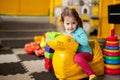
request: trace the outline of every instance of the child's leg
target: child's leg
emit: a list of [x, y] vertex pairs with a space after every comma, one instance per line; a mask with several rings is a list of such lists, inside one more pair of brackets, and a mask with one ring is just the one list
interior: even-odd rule
[[93, 59], [93, 56], [87, 52], [80, 52], [82, 53], [77, 53], [74, 58], [75, 62], [79, 65], [81, 66], [81, 67], [87, 74], [89, 76], [93, 74], [95, 74], [91, 67], [91, 66], [87, 63]]

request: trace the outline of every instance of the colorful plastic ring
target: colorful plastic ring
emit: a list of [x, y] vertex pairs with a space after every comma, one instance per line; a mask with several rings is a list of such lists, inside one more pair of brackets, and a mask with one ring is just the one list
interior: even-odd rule
[[54, 50], [47, 45], [45, 47], [45, 51], [50, 53], [54, 53]]
[[110, 36], [106, 39], [109, 41], [117, 41], [118, 39], [118, 37], [116, 36]]
[[52, 58], [46, 58], [45, 56], [44, 60], [46, 64], [52, 64]]
[[106, 43], [113, 44], [118, 44], [118, 41], [106, 41]]
[[120, 60], [105, 60], [103, 61], [107, 64], [120, 64]]
[[108, 74], [112, 75], [116, 75], [120, 74], [120, 69], [111, 69], [105, 68], [105, 73]]
[[44, 54], [45, 58], [52, 58], [53, 57], [53, 53], [45, 52]]
[[111, 56], [120, 56], [120, 52], [109, 52], [105, 51], [104, 54], [104, 55]]
[[119, 48], [119, 46], [105, 46], [106, 49], [114, 50], [118, 50]]
[[120, 50], [112, 50], [104, 49], [104, 51], [111, 52], [119, 52]]
[[120, 69], [120, 64], [117, 65], [105, 64], [105, 67], [109, 69]]
[[108, 56], [104, 55], [104, 59], [111, 60], [120, 60], [120, 56]]
[[106, 46], [119, 46], [119, 44], [111, 44], [107, 43]]

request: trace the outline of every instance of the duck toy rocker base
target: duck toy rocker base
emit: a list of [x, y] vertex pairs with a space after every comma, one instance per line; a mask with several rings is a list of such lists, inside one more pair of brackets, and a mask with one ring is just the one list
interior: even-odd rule
[[[88, 77], [84, 71], [82, 69], [76, 62], [75, 64], [74, 57], [75, 53], [76, 55], [76, 51], [78, 47], [78, 43], [73, 40], [74, 39], [69, 36], [63, 35], [59, 35], [61, 36], [58, 36], [53, 40], [48, 41], [47, 43], [53, 50], [54, 48], [54, 54], [52, 59], [52, 63], [54, 71], [54, 72], [56, 76], [59, 80], [79, 80], [85, 78], [87, 78]], [[97, 40], [96, 40], [91, 41], [95, 44], [93, 46], [93, 50], [94, 56], [93, 61], [89, 62], [89, 63], [93, 69], [95, 71], [96, 75], [103, 75], [104, 73], [104, 62], [102, 52], [99, 44]]]

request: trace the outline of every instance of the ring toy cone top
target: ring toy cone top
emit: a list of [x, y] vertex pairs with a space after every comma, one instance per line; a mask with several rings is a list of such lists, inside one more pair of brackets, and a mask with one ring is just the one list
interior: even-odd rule
[[117, 41], [118, 39], [118, 37], [114, 35], [114, 29], [112, 29], [111, 32], [111, 37], [110, 35], [107, 39], [107, 41]]

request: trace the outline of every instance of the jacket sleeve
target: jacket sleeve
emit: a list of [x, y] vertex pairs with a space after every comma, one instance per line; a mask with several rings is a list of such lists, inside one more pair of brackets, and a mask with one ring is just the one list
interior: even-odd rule
[[83, 46], [88, 45], [88, 37], [84, 30], [80, 30], [78, 31], [74, 34], [72, 35], [75, 37], [73, 37], [75, 41], [76, 41], [81, 45], [85, 45]]

